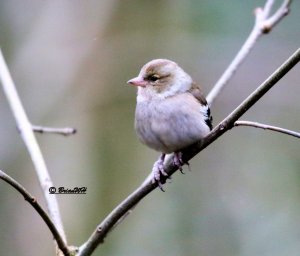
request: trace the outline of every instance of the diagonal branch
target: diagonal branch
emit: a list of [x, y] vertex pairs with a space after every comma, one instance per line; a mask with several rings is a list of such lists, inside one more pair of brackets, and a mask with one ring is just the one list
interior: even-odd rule
[[52, 221], [46, 212], [41, 206], [36, 199], [36, 198], [31, 195], [24, 187], [11, 177], [2, 171], [0, 169], [0, 178], [9, 184], [14, 188], [21, 194], [23, 195], [25, 200], [33, 207], [44, 221], [50, 230], [60, 249], [66, 256], [70, 255], [69, 249], [68, 248], [60, 234]]
[[298, 132], [293, 131], [279, 127], [269, 125], [256, 122], [248, 121], [236, 121], [234, 124], [234, 126], [247, 126], [264, 129], [265, 130], [270, 130], [282, 133], [288, 135], [293, 136], [299, 138], [300, 138], [300, 133]]
[[17, 124], [21, 136], [26, 146], [31, 158], [34, 165], [37, 176], [38, 176], [39, 182], [46, 200], [48, 212], [52, 220], [60, 234], [64, 242], [66, 243], [66, 236], [63, 227], [56, 196], [49, 193], [48, 189], [53, 186], [51, 179], [49, 174], [42, 154], [36, 139], [33, 132], [32, 127], [25, 112], [10, 74], [6, 63], [0, 48], [0, 80], [1, 80], [3, 89], [9, 103]]
[[293, 0], [284, 0], [283, 3], [275, 13], [272, 17], [268, 17], [270, 13], [272, 7], [274, 3], [274, 0], [268, 0], [263, 8], [256, 8], [255, 13], [255, 17], [256, 17], [254, 26], [250, 34], [238, 53], [225, 71], [214, 86], [213, 88], [207, 96], [207, 102], [211, 105], [216, 98], [221, 92], [235, 73], [237, 69], [242, 63], [248, 55], [252, 49], [259, 38], [264, 34], [270, 32], [273, 27], [284, 17], [288, 14], [290, 5]]
[[[284, 63], [264, 82], [251, 94], [231, 113], [220, 123], [218, 124], [204, 140], [193, 145], [183, 150], [183, 161], [187, 162], [222, 135], [233, 127], [235, 122], [245, 113], [265, 94], [285, 75], [300, 61], [300, 48]], [[88, 240], [80, 247], [78, 256], [86, 256], [91, 255], [98, 245], [104, 241], [104, 239], [109, 232], [124, 215], [143, 198], [157, 187], [156, 183], [154, 184], [148, 179], [138, 188], [118, 205], [97, 227]], [[166, 164], [166, 171], [170, 176], [178, 169], [173, 166], [169, 158]]]

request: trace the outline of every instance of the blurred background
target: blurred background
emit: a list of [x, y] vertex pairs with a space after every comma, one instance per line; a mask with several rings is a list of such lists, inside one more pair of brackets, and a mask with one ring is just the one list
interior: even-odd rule
[[[254, 22], [253, 10], [258, 6], [263, 6], [265, 1], [219, 1], [105, 0], [73, 1], [1, 0], [0, 5], [0, 43], [28, 116], [33, 124], [58, 127], [72, 126], [78, 128], [78, 133], [70, 137], [51, 135], [36, 135], [55, 185], [70, 188], [87, 186], [87, 195], [59, 195], [58, 199], [69, 243], [75, 245], [81, 245], [104, 217], [145, 179], [159, 154], [142, 145], [136, 138], [133, 126], [136, 90], [125, 84], [127, 80], [137, 75], [142, 65], [154, 58], [169, 58], [179, 63], [203, 88], [206, 95], [231, 61], [250, 32]], [[93, 255], [124, 255], [205, 256], [300, 255], [300, 143], [296, 138], [258, 129], [241, 127], [232, 129], [191, 161], [192, 172], [187, 171], [186, 175], [176, 174], [164, 193], [158, 190], [147, 196], [124, 222], [108, 236], [104, 243]], [[268, 35], [262, 37], [253, 51], [212, 107], [212, 113], [216, 125], [300, 46], [299, 1], [294, 1], [291, 13]], [[52, 236], [38, 215], [19, 194], [0, 180], [0, 255], [54, 255]], [[287, 75], [241, 119], [266, 123], [300, 131], [300, 82], [298, 65]], [[19, 181], [45, 205], [30, 158], [20, 137], [6, 99], [0, 89], [0, 168]]]

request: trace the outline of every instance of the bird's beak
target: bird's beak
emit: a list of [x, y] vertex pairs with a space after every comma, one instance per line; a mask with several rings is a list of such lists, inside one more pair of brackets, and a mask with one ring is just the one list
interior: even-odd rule
[[147, 82], [141, 77], [139, 76], [137, 77], [136, 77], [127, 81], [127, 85], [128, 84], [135, 86], [145, 87]]

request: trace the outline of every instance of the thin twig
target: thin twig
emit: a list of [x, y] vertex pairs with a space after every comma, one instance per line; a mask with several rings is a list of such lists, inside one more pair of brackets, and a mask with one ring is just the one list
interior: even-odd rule
[[264, 9], [264, 15], [266, 19], [270, 14], [271, 12], [271, 10], [275, 0], [267, 0], [264, 6], [263, 11]]
[[[264, 82], [250, 95], [231, 113], [220, 123], [216, 126], [208, 136], [204, 140], [189, 147], [183, 150], [183, 161], [187, 162], [222, 135], [233, 127], [235, 122], [246, 112], [266, 93], [285, 75], [300, 61], [300, 48], [284, 63]], [[105, 237], [118, 221], [125, 214], [143, 198], [153, 190], [157, 188], [157, 184], [153, 184], [149, 178], [147, 182], [143, 182], [143, 184], [124, 200], [100, 223], [87, 241], [80, 247], [78, 256], [90, 256], [99, 244], [103, 242]], [[177, 169], [169, 160], [166, 164], [166, 172], [171, 176]]]
[[292, 0], [284, 0], [283, 4], [279, 8], [274, 15], [269, 18], [269, 16], [274, 0], [268, 0], [263, 8], [256, 8], [255, 13], [255, 23], [252, 31], [236, 56], [222, 75], [207, 96], [207, 101], [210, 106], [216, 98], [224, 88], [225, 86], [235, 73], [237, 69], [242, 63], [250, 52], [259, 38], [264, 34], [268, 33], [282, 18], [288, 14], [290, 3], [291, 5]]
[[234, 124], [234, 126], [247, 126], [264, 129], [265, 130], [270, 130], [282, 133], [288, 135], [293, 136], [299, 138], [300, 138], [300, 133], [290, 130], [279, 127], [269, 125], [256, 122], [248, 121], [236, 121]]
[[292, 0], [285, 0], [282, 4], [274, 14], [274, 15], [269, 18], [265, 21], [264, 28], [265, 28], [264, 31], [265, 33], [268, 32], [278, 23], [289, 13], [289, 8], [291, 4]]
[[21, 102], [4, 58], [0, 48], [0, 79], [2, 83], [3, 89], [12, 111], [16, 121], [18, 129], [23, 140], [26, 146], [31, 158], [34, 165], [37, 176], [38, 176], [39, 182], [46, 200], [48, 212], [52, 220], [60, 234], [64, 242], [66, 243], [66, 236], [63, 227], [56, 196], [52, 194], [49, 194], [49, 188], [53, 186], [51, 179], [49, 174], [42, 154], [34, 134], [30, 123]]
[[52, 221], [46, 212], [38, 202], [35, 197], [34, 197], [19, 183], [11, 177], [2, 171], [0, 169], [0, 178], [9, 184], [14, 188], [21, 194], [23, 195], [25, 200], [33, 207], [44, 221], [50, 230], [60, 249], [66, 256], [70, 255], [69, 249], [68, 248], [60, 234]]
[[67, 127], [63, 128], [60, 128], [48, 127], [32, 125], [32, 128], [34, 132], [39, 133], [50, 133], [62, 135], [67, 136], [75, 134], [78, 131], [74, 128]]

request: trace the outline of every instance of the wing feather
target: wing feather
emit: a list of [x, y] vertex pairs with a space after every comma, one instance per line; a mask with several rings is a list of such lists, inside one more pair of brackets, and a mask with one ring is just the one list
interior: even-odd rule
[[189, 91], [197, 100], [200, 104], [207, 107], [207, 110], [205, 114], [205, 121], [206, 123], [212, 131], [212, 118], [209, 106], [208, 105], [205, 97], [200, 88], [197, 84], [193, 82], [191, 89]]

